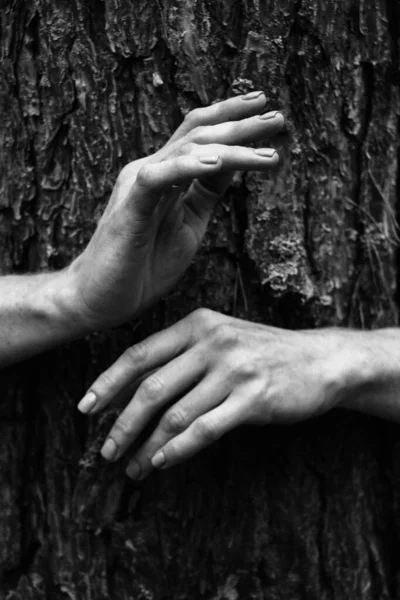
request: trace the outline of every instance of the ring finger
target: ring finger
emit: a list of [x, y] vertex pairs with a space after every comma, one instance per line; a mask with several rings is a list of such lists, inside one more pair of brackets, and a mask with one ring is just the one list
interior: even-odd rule
[[226, 377], [221, 372], [212, 372], [192, 390], [166, 412], [149, 438], [137, 451], [129, 463], [126, 471], [128, 476], [133, 479], [142, 478], [148, 475], [153, 468], [151, 460], [158, 449], [163, 447], [168, 441], [184, 432], [197, 418], [213, 409], [224, 401], [228, 395], [230, 390]]

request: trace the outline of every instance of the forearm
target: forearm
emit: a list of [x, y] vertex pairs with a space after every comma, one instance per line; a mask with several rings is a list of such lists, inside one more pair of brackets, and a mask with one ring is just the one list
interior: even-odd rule
[[349, 409], [371, 414], [396, 421], [400, 421], [400, 328], [390, 328], [372, 331], [342, 331], [342, 349], [339, 348], [341, 367], [343, 371], [340, 406]]
[[73, 309], [74, 304], [72, 296], [73, 292], [69, 279], [69, 275], [67, 269], [60, 272], [32, 275], [10, 276], [0, 277], [0, 366], [8, 365], [40, 353], [61, 343], [69, 341], [87, 333], [78, 319]]

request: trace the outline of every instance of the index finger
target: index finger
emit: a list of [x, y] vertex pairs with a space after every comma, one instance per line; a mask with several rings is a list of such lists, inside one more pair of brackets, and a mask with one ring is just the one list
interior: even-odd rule
[[238, 96], [204, 107], [195, 109], [189, 112], [185, 117], [182, 123], [164, 147], [168, 146], [172, 143], [183, 137], [193, 129], [200, 126], [211, 125], [238, 120], [258, 114], [265, 106], [267, 100], [263, 91], [255, 91], [244, 95]]
[[94, 414], [103, 409], [126, 389], [145, 374], [160, 367], [180, 354], [187, 348], [190, 342], [191, 328], [188, 319], [183, 319], [172, 326], [151, 336], [139, 343], [130, 347], [105, 371], [100, 375], [90, 387], [78, 405], [78, 410], [85, 414]]

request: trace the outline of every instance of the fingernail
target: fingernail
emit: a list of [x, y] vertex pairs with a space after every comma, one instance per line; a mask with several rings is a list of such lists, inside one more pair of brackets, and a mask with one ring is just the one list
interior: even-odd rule
[[265, 92], [261, 91], [254, 91], [242, 96], [243, 100], [251, 100], [249, 101], [259, 98]]
[[160, 468], [163, 467], [166, 463], [166, 459], [164, 454], [160, 449], [153, 457], [151, 460], [152, 465], [156, 468]]
[[211, 165], [215, 164], [218, 162], [219, 156], [217, 155], [211, 155], [213, 156], [208, 156], [200, 157], [199, 160], [201, 163]]
[[89, 412], [95, 405], [97, 401], [97, 398], [94, 392], [90, 391], [92, 392], [87, 393], [84, 397], [79, 403], [77, 407], [79, 411], [85, 414]]
[[263, 120], [267, 120], [275, 118], [279, 113], [279, 111], [275, 111], [271, 112], [268, 112], [261, 115], [260, 116], [259, 118]]
[[126, 470], [126, 475], [132, 479], [137, 479], [141, 475], [142, 471], [141, 467], [137, 461], [133, 460], [129, 463], [129, 464]]
[[102, 456], [107, 460], [112, 460], [116, 457], [118, 450], [118, 448], [116, 444], [112, 438], [108, 438], [102, 448], [101, 451]]
[[254, 153], [262, 157], [271, 158], [276, 154], [276, 151], [273, 149], [254, 149]]

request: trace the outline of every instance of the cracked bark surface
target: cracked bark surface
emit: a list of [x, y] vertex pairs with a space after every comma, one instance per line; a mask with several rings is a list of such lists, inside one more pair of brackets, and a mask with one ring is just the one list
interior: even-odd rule
[[240, 174], [216, 212], [200, 254], [177, 289], [141, 320], [106, 334], [98, 334], [0, 373], [0, 600], [257, 599], [392, 599], [400, 596], [398, 556], [400, 549], [400, 436], [398, 427], [372, 418], [338, 411], [302, 425], [238, 430], [185, 465], [135, 485], [125, 479], [121, 465], [104, 467], [97, 452], [113, 417], [112, 411], [90, 421], [77, 413], [75, 405], [88, 385], [127, 345], [203, 306], [253, 320], [294, 328], [329, 325], [379, 327], [397, 323], [397, 253], [399, 93], [400, 0], [280, 0], [103, 0], [5, 0], [1, 3], [0, 248], [2, 274], [61, 268], [80, 252], [94, 230], [120, 167], [162, 145], [188, 110], [241, 92], [264, 88], [270, 108], [284, 109], [292, 136], [279, 171], [271, 175]]

